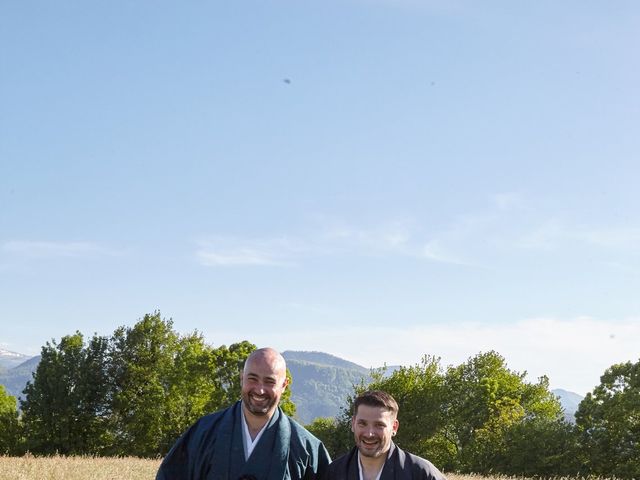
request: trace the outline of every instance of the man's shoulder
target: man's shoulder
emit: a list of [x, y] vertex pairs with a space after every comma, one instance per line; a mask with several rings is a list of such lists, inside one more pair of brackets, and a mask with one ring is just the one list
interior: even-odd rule
[[310, 432], [303, 426], [295, 420], [289, 416], [285, 415], [289, 422], [291, 427], [292, 438], [296, 438], [302, 442], [315, 446], [320, 445], [321, 441]]
[[340, 469], [345, 468], [347, 464], [349, 464], [357, 449], [355, 447], [338, 457], [330, 463], [329, 469], [332, 473]]
[[216, 427], [227, 411], [229, 411], [233, 406], [202, 416], [189, 428], [192, 430], [200, 431], [205, 430], [209, 430]]
[[398, 448], [399, 451], [404, 453], [407, 466], [410, 467], [414, 475], [418, 475], [419, 477], [434, 480], [446, 480], [446, 478], [429, 460]]

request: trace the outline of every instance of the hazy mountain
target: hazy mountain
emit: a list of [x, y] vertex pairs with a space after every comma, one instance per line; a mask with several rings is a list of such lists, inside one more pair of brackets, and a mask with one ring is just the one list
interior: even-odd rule
[[358, 371], [364, 374], [368, 374], [370, 370], [357, 364], [323, 352], [313, 351], [284, 351], [283, 355], [287, 362], [294, 361], [300, 361], [302, 362], [335, 367]]
[[10, 368], [0, 372], [0, 384], [5, 386], [8, 393], [13, 396], [17, 397], [21, 397], [23, 391], [28, 381], [32, 379], [32, 373], [35, 371], [40, 360], [40, 356], [30, 358], [26, 356], [27, 360], [12, 368]]
[[370, 371], [364, 367], [334, 356], [320, 352], [285, 351], [283, 353], [292, 376], [291, 395], [293, 401], [297, 407], [297, 416], [300, 421], [305, 424], [311, 423], [316, 417], [332, 417], [340, 414], [340, 409], [346, 405], [346, 400], [353, 392], [353, 386], [359, 383], [363, 380], [368, 381]]
[[12, 368], [17, 366], [29, 359], [30, 357], [26, 355], [1, 349], [0, 350], [0, 371], [5, 371]]
[[552, 391], [559, 399], [564, 409], [565, 415], [566, 420], [571, 423], [575, 423], [575, 414], [581, 401], [582, 401], [584, 397], [576, 393], [568, 391], [561, 389], [553, 389]]

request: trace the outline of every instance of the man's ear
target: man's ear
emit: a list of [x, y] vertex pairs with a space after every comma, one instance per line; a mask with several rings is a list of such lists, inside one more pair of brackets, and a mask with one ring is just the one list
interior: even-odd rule
[[399, 422], [396, 417], [393, 423], [392, 428], [393, 435], [395, 435], [397, 433], [399, 426]]
[[355, 420], [355, 416], [353, 416], [351, 420], [351, 432], [355, 433], [355, 426], [354, 428]]
[[289, 378], [285, 376], [285, 377], [282, 388], [283, 388], [284, 391], [288, 386], [290, 382], [289, 383]]

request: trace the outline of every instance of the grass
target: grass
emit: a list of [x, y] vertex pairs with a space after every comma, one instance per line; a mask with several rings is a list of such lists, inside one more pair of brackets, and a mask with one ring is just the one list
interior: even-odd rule
[[[14, 457], [0, 456], [0, 480], [154, 480], [160, 461], [130, 457], [121, 458], [109, 457], [67, 457], [61, 456], [35, 457], [31, 455], [20, 457]], [[499, 476], [484, 477], [479, 475], [469, 475], [447, 474], [448, 480], [525, 480], [511, 477]], [[576, 478], [563, 480], [580, 480]]]
[[21, 457], [12, 457], [0, 456], [0, 480], [122, 480], [153, 480], [161, 460], [153, 460], [136, 458], [92, 457], [66, 457], [60, 456], [38, 457], [28, 455]]

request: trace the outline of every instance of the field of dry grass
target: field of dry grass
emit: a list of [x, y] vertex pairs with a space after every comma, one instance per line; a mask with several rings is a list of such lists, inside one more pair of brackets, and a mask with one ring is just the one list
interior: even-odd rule
[[104, 458], [82, 457], [64, 457], [60, 456], [44, 457], [25, 456], [21, 457], [10, 457], [0, 456], [0, 480], [122, 480], [153, 480], [158, 467], [161, 460], [153, 460], [134, 458]]
[[[66, 457], [61, 456], [41, 457], [35, 457], [29, 455], [22, 457], [12, 457], [0, 456], [0, 480], [153, 480], [161, 460], [154, 460], [134, 458]], [[508, 477], [486, 477], [471, 475], [463, 475], [447, 474], [448, 480], [509, 480]]]

